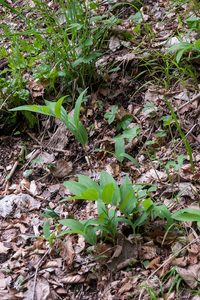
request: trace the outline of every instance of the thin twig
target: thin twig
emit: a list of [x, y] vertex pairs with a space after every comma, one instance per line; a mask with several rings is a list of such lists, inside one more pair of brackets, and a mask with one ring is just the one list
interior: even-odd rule
[[[160, 266], [151, 274], [149, 276], [146, 281], [147, 281], [153, 276], [157, 273], [158, 269], [159, 270], [171, 260], [177, 256], [177, 255], [188, 247], [199, 239], [199, 237], [196, 238], [188, 244], [175, 253], [173, 256], [168, 259]], [[144, 292], [145, 288], [142, 288], [142, 289], [139, 296], [138, 300], [141, 300], [142, 298], [142, 296]]]
[[17, 160], [13, 166], [8, 176], [8, 179], [7, 179], [9, 182], [14, 173], [19, 163], [18, 157], [19, 159], [20, 155], [21, 157], [23, 153], [23, 146], [18, 156]]
[[[182, 108], [196, 100], [200, 98], [200, 93], [198, 94], [192, 99], [182, 105], [178, 108], [179, 110], [179, 112]], [[177, 109], [174, 110], [177, 111]]]
[[[198, 124], [193, 125], [192, 127], [185, 136], [185, 138], [190, 134], [197, 125]], [[182, 140], [174, 147], [176, 148], [184, 141]], [[172, 153], [171, 152], [175, 151], [174, 150], [173, 148], [169, 153], [168, 155]]]
[[42, 142], [41, 142], [38, 140], [31, 134], [27, 131], [27, 134], [35, 141], [40, 145], [47, 149], [53, 154], [54, 154], [52, 150], [46, 145]]
[[40, 265], [43, 260], [47, 255], [50, 251], [52, 249], [49, 248], [48, 250], [40, 260], [37, 265], [35, 274], [34, 278], [33, 293], [32, 300], [35, 300], [35, 295], [36, 283], [38, 270]]

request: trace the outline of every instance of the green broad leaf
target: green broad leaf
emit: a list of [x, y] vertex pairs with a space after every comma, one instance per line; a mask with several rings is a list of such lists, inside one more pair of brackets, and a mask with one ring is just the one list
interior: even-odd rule
[[177, 159], [178, 164], [175, 163], [175, 161], [170, 161], [166, 164], [165, 168], [168, 169], [172, 167], [173, 168], [176, 170], [179, 170], [182, 166], [184, 159], [185, 159], [188, 157], [186, 156], [182, 154], [183, 155], [180, 155]]
[[126, 175], [122, 182], [120, 187], [121, 199], [120, 205], [122, 204], [125, 198], [129, 193], [133, 191], [133, 189], [132, 184], [128, 175], [126, 173]]
[[112, 205], [117, 206], [117, 202], [120, 202], [121, 198], [120, 195], [120, 191], [118, 186], [116, 182], [112, 176], [106, 172], [107, 171], [102, 170], [100, 176], [100, 187], [103, 188], [108, 184], [111, 183], [113, 183], [114, 191], [113, 196], [111, 202]]
[[77, 28], [75, 29], [79, 30], [84, 26], [82, 24], [76, 23], [72, 23], [74, 24], [70, 24], [69, 27], [70, 28]]
[[82, 103], [82, 99], [83, 99], [85, 92], [86, 94], [87, 89], [85, 89], [79, 96], [77, 100], [76, 101], [74, 112], [74, 123], [77, 129], [78, 129], [79, 116], [80, 112], [81, 105]]
[[90, 3], [90, 8], [96, 10], [97, 6], [93, 3]]
[[155, 144], [157, 142], [151, 141], [146, 141], [145, 144], [147, 146]]
[[49, 207], [46, 209], [42, 208], [43, 211], [47, 214], [49, 214], [47, 215], [53, 218], [56, 218], [60, 216], [60, 212], [55, 211]]
[[47, 106], [43, 106], [42, 109], [45, 115], [46, 113], [48, 116], [49, 112], [49, 108]]
[[184, 53], [187, 49], [188, 48], [184, 49], [183, 49], [178, 52], [176, 56], [176, 61], [178, 65]]
[[200, 45], [200, 39], [198, 39], [195, 44], [195, 49], [196, 47], [199, 51]]
[[88, 140], [88, 137], [87, 132], [85, 128], [81, 122], [79, 120], [78, 125], [78, 133], [80, 137], [80, 143], [85, 146]]
[[49, 114], [53, 115], [55, 117], [56, 116], [55, 113], [55, 108], [56, 102], [53, 102], [46, 100], [45, 101], [46, 106], [49, 108]]
[[148, 189], [148, 193], [153, 192], [155, 192], [157, 188], [155, 188], [157, 187], [153, 185], [153, 186]]
[[27, 111], [36, 112], [47, 115], [54, 116], [54, 114], [49, 111], [49, 110], [44, 107], [46, 106], [32, 105], [25, 105], [23, 106], [19, 106], [15, 108], [8, 110], [11, 111]]
[[167, 169], [172, 168], [176, 169], [176, 165], [175, 161], [170, 161], [166, 164], [165, 168]]
[[123, 159], [125, 158], [121, 157], [120, 156], [121, 153], [125, 153], [125, 151], [124, 140], [117, 140], [115, 143], [115, 151], [117, 158], [119, 162], [123, 162]]
[[114, 183], [109, 183], [111, 184], [107, 184], [106, 187], [105, 185], [102, 191], [101, 198], [102, 196], [102, 201], [106, 204], [111, 204], [112, 197], [115, 190], [113, 184]]
[[61, 98], [56, 102], [55, 107], [55, 116], [60, 119], [61, 117], [61, 109], [62, 103], [66, 96], [65, 96]]
[[117, 130], [118, 132], [121, 128], [125, 130], [132, 121], [133, 120], [133, 116], [131, 115], [126, 115], [122, 117], [122, 120], [117, 123]]
[[23, 177], [27, 177], [31, 175], [33, 173], [33, 169], [29, 170], [27, 170], [23, 173]]
[[33, 159], [31, 164], [30, 167], [34, 166], [36, 163], [41, 163], [42, 162], [42, 158], [37, 158], [39, 159]]
[[88, 189], [92, 188], [98, 191], [99, 195], [101, 194], [101, 189], [99, 185], [97, 183], [87, 176], [83, 175], [79, 175], [78, 180], [78, 182], [84, 186], [88, 187], [86, 188]]
[[107, 213], [107, 209], [104, 203], [100, 201], [98, 201], [97, 204], [97, 209], [99, 220], [99, 221], [104, 222], [105, 216]]
[[84, 199], [89, 200], [98, 200], [99, 196], [99, 194], [97, 190], [92, 188], [91, 188], [87, 190], [82, 192], [81, 195]]
[[94, 227], [92, 227], [91, 225], [87, 227], [86, 232], [87, 233], [82, 234], [85, 239], [88, 243], [92, 245], [96, 245], [97, 241], [96, 232], [94, 231]]
[[177, 50], [185, 49], [189, 47], [193, 47], [193, 44], [186, 42], [182, 42], [178, 43], [170, 47], [165, 53], [165, 55], [172, 51]]
[[114, 121], [115, 117], [116, 114], [118, 110], [118, 106], [116, 105], [113, 107], [112, 107], [111, 111], [106, 113], [104, 116], [104, 118], [108, 119], [108, 123], [109, 125]]
[[147, 192], [145, 188], [144, 190], [139, 190], [137, 194], [137, 198], [139, 199], [143, 199], [144, 198], [147, 196]]
[[162, 125], [167, 126], [169, 126], [172, 118], [171, 114], [170, 116], [165, 116], [159, 119], [159, 121], [164, 121], [164, 124]]
[[46, 239], [49, 240], [50, 234], [50, 221], [48, 220], [46, 220], [43, 225], [43, 232]]
[[180, 169], [182, 167], [183, 161], [188, 157], [186, 155], [182, 154], [181, 155], [177, 157], [177, 163], [178, 161], [177, 168], [178, 169]]
[[140, 168], [138, 162], [135, 160], [137, 159], [135, 159], [131, 156], [130, 155], [125, 153], [121, 153], [119, 156], [119, 157], [123, 157], [124, 158], [125, 157], [131, 161], [139, 168]]
[[156, 134], [156, 137], [162, 137], [166, 136], [166, 134], [165, 130], [162, 131]]
[[139, 33], [140, 29], [140, 25], [138, 25], [134, 27], [133, 30], [137, 33]]
[[89, 46], [93, 45], [93, 40], [94, 42], [93, 38], [89, 38], [85, 40], [84, 43], [85, 46]]
[[154, 204], [153, 205], [153, 210], [155, 211], [160, 215], [161, 215], [162, 218], [167, 218], [167, 226], [171, 226], [174, 222], [170, 211], [169, 211], [165, 205], [159, 205], [161, 206]]
[[118, 222], [118, 220], [117, 215], [115, 210], [113, 209], [111, 209], [108, 214], [109, 220], [110, 220], [109, 227], [111, 229], [112, 233], [113, 236], [114, 234], [114, 237], [117, 230]]
[[119, 222], [129, 224], [132, 228], [133, 224], [130, 220], [129, 220], [125, 218], [117, 218], [118, 223]]
[[19, 106], [15, 108], [10, 109], [9, 111], [21, 111], [26, 110], [34, 112], [39, 112], [41, 111], [40, 106], [36, 105], [26, 105], [22, 106]]
[[136, 202], [137, 202], [135, 195], [135, 191], [132, 186], [131, 182], [128, 175], [126, 175], [120, 187], [121, 200], [119, 209], [122, 211], [124, 211], [129, 215], [133, 210], [136, 206]]
[[153, 209], [153, 206], [151, 206], [146, 210], [144, 211], [142, 215], [138, 218], [137, 219], [133, 225], [135, 227], [142, 225], [145, 221], [147, 217], [151, 214], [151, 210]]
[[82, 200], [86, 200], [88, 199], [84, 197], [80, 195], [81, 196], [74, 196], [66, 198], [63, 199], [59, 201], [59, 203], [72, 200], [77, 199]]
[[115, 140], [121, 140], [126, 138], [129, 142], [130, 141], [136, 137], [139, 133], [140, 132], [140, 128], [139, 125], [136, 125], [135, 127], [127, 129], [125, 129], [122, 135], [117, 136], [110, 140], [110, 141]]
[[149, 265], [149, 260], [146, 260], [141, 263], [143, 264], [145, 268]]
[[63, 225], [69, 228], [74, 231], [79, 231], [77, 232], [82, 233], [84, 231], [84, 227], [85, 227], [82, 223], [76, 220], [72, 219], [65, 219], [63, 220], [59, 220], [58, 222]]
[[173, 220], [174, 219], [181, 221], [198, 221], [199, 223], [200, 219], [200, 210], [196, 209], [195, 209], [185, 208], [187, 209], [182, 209], [178, 211], [171, 216]]
[[25, 116], [28, 123], [28, 126], [31, 128], [33, 128], [36, 123], [37, 125], [37, 120], [33, 114], [31, 112], [27, 111], [23, 111], [22, 114]]
[[92, 225], [96, 225], [96, 224], [104, 226], [104, 223], [98, 220], [94, 219], [88, 219], [90, 220], [87, 219], [85, 220], [80, 221], [84, 226], [84, 230], [86, 230], [87, 226]]
[[[130, 191], [132, 192], [129, 192], [123, 201], [119, 208], [119, 210], [124, 211], [124, 210], [128, 213], [126, 214], [130, 214], [135, 206], [136, 204], [136, 198], [134, 192], [134, 190]], [[132, 204], [131, 207], [131, 211], [130, 208], [130, 204], [129, 206], [127, 205], [130, 199], [133, 200], [131, 204]], [[132, 198], [130, 197], [133, 196]]]
[[148, 209], [153, 203], [151, 200], [151, 198], [147, 198], [149, 199], [145, 199], [142, 203], [143, 207], [146, 209]]
[[49, 238], [49, 244], [52, 245], [55, 234], [54, 232]]
[[66, 181], [63, 183], [66, 188], [69, 189], [71, 193], [77, 195], [75, 196], [80, 196], [82, 192], [86, 191], [87, 189], [87, 187], [83, 185], [78, 182], [72, 181]]
[[143, 110], [142, 108], [142, 112], [144, 112], [148, 110], [148, 109], [152, 109], [152, 108], [156, 107], [156, 105], [152, 103], [147, 103], [146, 105], [145, 103]]
[[82, 235], [84, 233], [82, 231], [78, 230], [67, 230], [63, 231], [57, 236], [58, 238], [69, 233], [73, 233]]
[[82, 145], [86, 145], [88, 138], [88, 136], [85, 128], [81, 122], [79, 120], [78, 125], [78, 129], [77, 129], [75, 124], [74, 123], [74, 118], [70, 116], [68, 116], [68, 120], [66, 121], [62, 119], [62, 121], [66, 126], [74, 135], [78, 142], [82, 144]]

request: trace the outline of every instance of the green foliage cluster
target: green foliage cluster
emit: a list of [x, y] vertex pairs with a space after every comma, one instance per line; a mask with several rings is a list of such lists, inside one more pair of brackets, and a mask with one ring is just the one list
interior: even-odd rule
[[[61, 200], [61, 202], [76, 199], [95, 201], [97, 202], [98, 219], [88, 219], [79, 221], [69, 218], [55, 221], [71, 229], [62, 232], [59, 228], [59, 235], [56, 237], [59, 238], [68, 233], [74, 233], [83, 235], [83, 236], [89, 244], [94, 245], [97, 243], [96, 231], [101, 230], [101, 238], [105, 240], [110, 238], [115, 244], [115, 237], [119, 222], [128, 224], [132, 229], [134, 234], [137, 227], [147, 224], [146, 219], [148, 216], [159, 217], [163, 219], [167, 218], [167, 228], [173, 224], [171, 214], [165, 205], [160, 205], [160, 203], [154, 203], [149, 196], [150, 192], [155, 191], [156, 187], [150, 184], [150, 188], [143, 188], [146, 186], [139, 184], [133, 186], [127, 174], [120, 187], [117, 184], [113, 177], [103, 170], [100, 176], [100, 182], [99, 186], [96, 182], [84, 175], [79, 175], [78, 182], [70, 181], [63, 182], [64, 184], [75, 196]], [[42, 216], [54, 219], [60, 217], [57, 213], [51, 210], [45, 210], [46, 214], [42, 215]], [[49, 233], [45, 235], [45, 239], [49, 239], [51, 235]], [[120, 211], [121, 217], [116, 216], [118, 211]], [[140, 216], [136, 215], [140, 212]], [[44, 226], [48, 226], [47, 222]]]

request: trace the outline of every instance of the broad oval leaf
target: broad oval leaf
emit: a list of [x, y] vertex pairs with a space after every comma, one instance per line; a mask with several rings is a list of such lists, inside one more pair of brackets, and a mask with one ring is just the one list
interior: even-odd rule
[[115, 190], [114, 187], [113, 183], [109, 183], [111, 184], [108, 184], [103, 188], [101, 196], [102, 196], [102, 201], [106, 204], [111, 204], [112, 197]]
[[97, 190], [93, 188], [91, 188], [87, 190], [82, 192], [81, 195], [84, 199], [89, 200], [98, 200], [99, 194]]
[[76, 230], [79, 231], [83, 232], [84, 229], [84, 225], [80, 222], [76, 220], [72, 219], [66, 219], [62, 220], [59, 220], [58, 222], [63, 225], [69, 228], [74, 231]]
[[76, 101], [74, 112], [74, 123], [77, 129], [78, 129], [79, 118], [80, 110], [82, 102], [83, 97], [87, 90], [86, 88], [79, 96], [77, 100]]
[[56, 117], [60, 119], [61, 117], [61, 111], [62, 103], [66, 96], [65, 96], [61, 98], [56, 102], [55, 107], [55, 113]]
[[100, 176], [100, 185], [103, 189], [107, 184], [112, 183], [113, 183], [114, 189], [114, 191], [111, 202], [112, 205], [117, 206], [117, 202], [120, 202], [121, 199], [120, 192], [119, 188], [116, 182], [112, 176], [106, 172], [107, 171], [102, 170]]
[[65, 187], [71, 191], [71, 193], [72, 193], [77, 196], [80, 196], [82, 192], [83, 192], [88, 189], [87, 188], [87, 187], [83, 185], [78, 182], [72, 181], [66, 181], [63, 183]]
[[137, 159], [135, 159], [131, 156], [130, 155], [125, 153], [121, 153], [119, 156], [119, 157], [123, 157], [124, 158], [125, 157], [131, 161], [139, 168], [140, 168], [138, 162], [135, 160]]
[[48, 240], [50, 236], [50, 221], [48, 220], [46, 220], [43, 225], [43, 232], [46, 239]]

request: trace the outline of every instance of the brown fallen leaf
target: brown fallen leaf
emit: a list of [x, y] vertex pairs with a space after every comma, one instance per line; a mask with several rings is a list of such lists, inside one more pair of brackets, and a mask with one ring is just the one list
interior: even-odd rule
[[183, 279], [188, 285], [191, 289], [195, 289], [197, 286], [200, 279], [200, 263], [197, 264], [188, 266], [187, 268], [177, 268], [177, 271]]
[[62, 178], [68, 175], [72, 170], [72, 162], [67, 162], [63, 160], [60, 160], [58, 161], [52, 165], [49, 169], [52, 174], [56, 177], [58, 178]]
[[7, 252], [10, 248], [9, 247], [5, 247], [4, 244], [5, 243], [0, 242], [0, 253], [7, 253]]
[[[48, 282], [44, 277], [37, 277], [37, 280], [35, 288], [35, 300], [52, 300], [51, 292], [49, 283]], [[34, 279], [33, 279], [29, 281], [26, 287], [27, 287], [27, 291], [24, 292], [23, 296], [23, 300], [30, 300], [30, 295], [33, 295], [34, 291]]]
[[116, 249], [113, 255], [106, 265], [111, 272], [114, 268], [115, 269], [119, 270], [127, 266], [127, 263], [128, 265], [130, 261], [134, 261], [135, 262], [138, 255], [138, 253], [136, 245], [127, 239], [126, 238], [120, 241], [122, 245], [117, 245]]
[[159, 262], [160, 264], [160, 257], [158, 257], [154, 259], [144, 268], [149, 269], [157, 269], [158, 267]]

